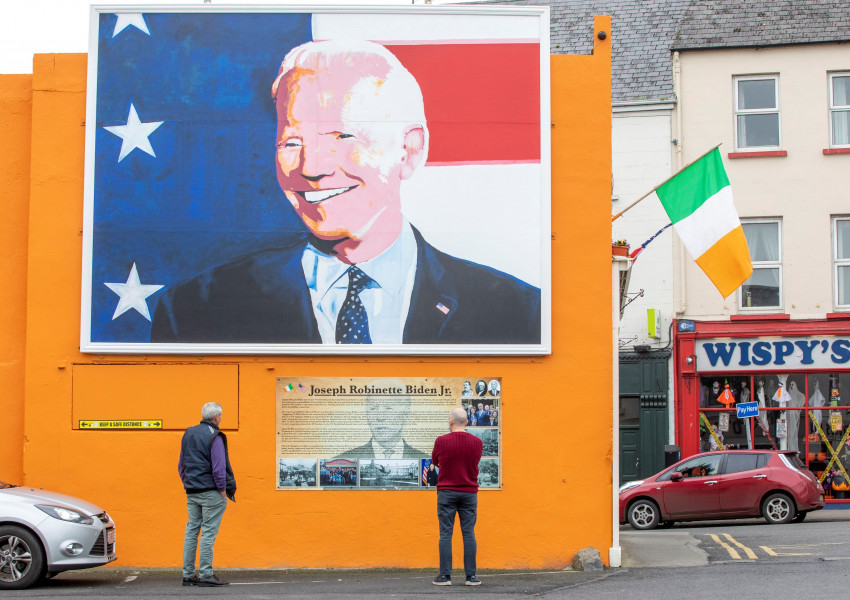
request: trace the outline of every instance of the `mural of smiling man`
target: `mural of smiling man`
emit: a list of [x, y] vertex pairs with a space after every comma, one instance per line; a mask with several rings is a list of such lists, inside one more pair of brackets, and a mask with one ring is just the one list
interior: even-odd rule
[[307, 42], [286, 55], [271, 89], [278, 117], [275, 160], [279, 185], [307, 230], [305, 237], [289, 247], [260, 251], [208, 270], [171, 289], [158, 303], [153, 320], [151, 342], [371, 344], [538, 344], [541, 340], [540, 290], [504, 272], [447, 255], [430, 245], [402, 213], [402, 183], [413, 176], [427, 159], [429, 138], [422, 93], [415, 79], [390, 51], [377, 43], [349, 41]]

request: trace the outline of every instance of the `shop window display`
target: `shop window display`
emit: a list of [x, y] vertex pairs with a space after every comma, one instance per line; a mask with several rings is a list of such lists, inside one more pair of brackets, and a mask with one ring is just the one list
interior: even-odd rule
[[850, 480], [847, 472], [850, 467], [850, 432], [848, 432], [848, 422], [850, 411], [846, 408], [850, 401], [847, 388], [850, 383], [850, 374], [813, 374], [808, 376], [808, 414], [809, 422], [806, 457], [809, 467], [825, 485], [827, 497], [831, 496], [836, 499], [850, 499]]
[[700, 451], [727, 449], [749, 448], [750, 424], [748, 419], [744, 420], [737, 419], [735, 405], [740, 402], [752, 402], [749, 381], [750, 377], [737, 376], [701, 378], [701, 387], [700, 404], [701, 408], [700, 429]]
[[[747, 448], [754, 449], [799, 450], [804, 449], [806, 397], [802, 390], [805, 389], [805, 374], [775, 374], [751, 376], [701, 377], [701, 450], [719, 449], [717, 438], [722, 437], [722, 445], [727, 449]], [[737, 419], [735, 404], [754, 401], [760, 406], [758, 418]], [[722, 435], [712, 435], [706, 421]], [[734, 402], [729, 404], [730, 394]]]
[[[850, 373], [794, 373], [789, 374], [715, 375], [700, 377], [700, 452], [723, 449], [757, 449], [796, 450], [809, 468], [823, 483], [827, 498], [850, 499], [850, 431]], [[745, 402], [758, 402], [759, 416], [751, 418], [737, 419], [735, 405]]]

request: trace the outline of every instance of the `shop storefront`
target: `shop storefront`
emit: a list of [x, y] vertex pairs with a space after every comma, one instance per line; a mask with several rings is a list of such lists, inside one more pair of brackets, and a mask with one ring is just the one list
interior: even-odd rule
[[702, 321], [678, 320], [674, 340], [676, 387], [675, 411], [677, 443], [681, 446], [683, 457], [711, 450], [744, 448], [795, 450], [823, 484], [827, 502], [850, 502], [850, 328], [850, 314], [829, 314], [825, 319], [791, 320], [786, 316], [739, 317], [726, 321]]

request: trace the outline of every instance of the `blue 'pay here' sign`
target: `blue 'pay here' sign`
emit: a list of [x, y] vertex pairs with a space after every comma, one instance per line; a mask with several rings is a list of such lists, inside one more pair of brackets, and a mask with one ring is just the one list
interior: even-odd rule
[[737, 417], [740, 418], [754, 417], [758, 416], [759, 412], [759, 407], [757, 402], [750, 402], [748, 403], [740, 403], [736, 405], [737, 411]]

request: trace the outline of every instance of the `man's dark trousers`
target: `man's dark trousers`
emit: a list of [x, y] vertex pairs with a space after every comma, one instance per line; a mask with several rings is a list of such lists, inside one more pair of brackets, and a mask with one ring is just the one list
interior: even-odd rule
[[438, 498], [437, 507], [440, 535], [439, 544], [440, 566], [440, 575], [451, 578], [452, 564], [452, 537], [456, 513], [459, 517], [464, 549], [464, 567], [466, 579], [476, 575], [476, 561], [477, 545], [474, 532], [474, 528], [477, 518], [477, 493], [460, 492], [451, 490], [438, 490]]

